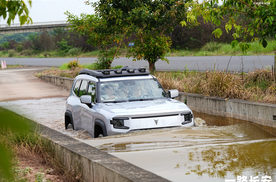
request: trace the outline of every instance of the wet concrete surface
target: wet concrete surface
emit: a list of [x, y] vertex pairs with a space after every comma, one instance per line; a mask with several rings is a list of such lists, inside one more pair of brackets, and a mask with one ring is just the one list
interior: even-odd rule
[[[201, 118], [206, 121], [206, 126], [186, 128], [173, 128], [161, 129], [138, 131], [123, 135], [110, 136], [102, 138], [92, 139], [86, 131], [73, 131], [72, 129], [64, 130], [64, 117], [66, 97], [63, 97], [69, 93], [59, 88], [40, 81], [27, 75], [35, 70], [28, 71], [8, 72], [10, 76], [6, 75], [5, 80], [1, 76], [0, 85], [0, 106], [7, 108], [35, 121], [43, 124], [75, 138], [83, 142], [98, 148], [142, 168], [173, 181], [211, 181], [224, 181], [228, 179], [236, 180], [238, 175], [247, 177], [259, 175], [259, 180], [263, 176], [267, 175], [272, 177], [272, 181], [276, 181], [276, 138], [262, 127], [251, 123], [235, 119], [218, 117], [200, 113], [195, 113], [195, 116]], [[7, 83], [9, 78], [13, 81], [22, 84], [22, 89], [27, 91], [20, 94], [21, 87]], [[16, 93], [8, 98], [7, 93]], [[0, 75], [7, 74], [0, 71]], [[2, 93], [6, 93], [3, 97]], [[28, 88], [31, 88], [27, 93]]]
[[29, 68], [27, 69], [16, 69], [0, 70], [0, 101], [16, 100], [23, 99], [36, 99], [48, 97], [48, 98], [53, 97], [55, 97], [68, 96], [69, 92], [63, 89], [57, 87], [49, 83], [44, 82], [39, 79], [33, 75], [38, 71], [46, 68]]
[[86, 131], [74, 131], [71, 129], [65, 130], [64, 125], [65, 97], [60, 98], [49, 98], [30, 100], [20, 100], [16, 101], [0, 102], [0, 106], [7, 108], [43, 124], [75, 138], [85, 143], [89, 144], [140, 167], [173, 181], [225, 181], [225, 179], [236, 179], [236, 175], [245, 176], [253, 176], [260, 175], [260, 177], [265, 174], [271, 176], [273, 180], [276, 180], [276, 138], [271, 134], [262, 129], [262, 127], [248, 122], [226, 118], [212, 116], [195, 112], [197, 118], [199, 115], [202, 119], [206, 120], [207, 126], [184, 128], [173, 128], [150, 130], [138, 131], [127, 134], [121, 135], [110, 136], [102, 138], [92, 139]]

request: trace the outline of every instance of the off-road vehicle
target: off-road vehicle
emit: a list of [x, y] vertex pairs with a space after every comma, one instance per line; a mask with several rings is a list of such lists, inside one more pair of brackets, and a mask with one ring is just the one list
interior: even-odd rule
[[170, 90], [166, 92], [154, 76], [149, 73], [147, 69], [141, 68], [136, 69], [125, 67], [120, 69], [98, 70], [93, 70], [83, 69], [74, 80], [71, 91], [66, 103], [65, 124], [66, 130], [71, 123], [73, 130], [83, 129], [87, 131], [94, 137], [104, 136], [125, 133], [137, 130], [160, 128], [169, 127], [185, 126], [189, 127], [194, 125], [193, 114], [191, 110], [183, 103], [173, 99], [179, 95], [178, 90]]

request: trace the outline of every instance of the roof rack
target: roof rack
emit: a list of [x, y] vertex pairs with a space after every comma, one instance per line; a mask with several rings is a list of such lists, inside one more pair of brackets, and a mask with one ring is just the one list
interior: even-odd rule
[[112, 69], [98, 70], [94, 70], [84, 69], [79, 72], [79, 75], [84, 74], [85, 74], [96, 77], [97, 78], [106, 78], [117, 77], [130, 76], [145, 75], [149, 75], [149, 71], [145, 68], [130, 68], [127, 66], [124, 67], [119, 69]]

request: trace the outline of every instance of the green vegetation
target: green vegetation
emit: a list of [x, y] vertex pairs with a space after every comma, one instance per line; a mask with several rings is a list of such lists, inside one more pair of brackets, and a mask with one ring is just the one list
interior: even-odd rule
[[201, 49], [189, 50], [172, 50], [171, 53], [167, 54], [167, 56], [221, 56], [225, 55], [228, 56], [233, 55], [231, 56], [238, 55], [273, 55], [275, 50], [276, 50], [276, 41], [274, 40], [269, 40], [268, 43], [267, 47], [265, 48], [257, 41], [248, 43], [249, 47], [247, 51], [248, 52], [243, 53], [241, 49], [238, 47], [232, 47], [231, 44], [212, 42], [210, 42], [204, 45]]
[[58, 28], [48, 32], [34, 33], [20, 33], [16, 34], [0, 35], [0, 56], [3, 57], [42, 57], [40, 58], [47, 57], [72, 57], [72, 56], [76, 57], [81, 54], [85, 54], [96, 55], [93, 51], [97, 52], [94, 47], [87, 44], [85, 36], [81, 36], [70, 32], [61, 28]]
[[202, 94], [208, 96], [213, 96], [225, 98], [240, 99], [261, 102], [276, 103], [276, 84], [271, 70], [257, 70], [253, 72], [245, 73], [241, 74], [235, 73], [231, 73], [215, 71], [209, 72], [203, 72], [189, 71], [188, 70], [181, 72], [157, 72], [155, 75], [163, 86], [167, 89], [177, 89], [182, 92]]
[[31, 6], [32, 5], [32, 1], [31, 0], [27, 0], [27, 2], [26, 4], [24, 0], [11, 1], [7, 0], [1, 0], [0, 13], [0, 17], [7, 20], [7, 24], [9, 24], [10, 26], [11, 23], [18, 15], [21, 26], [22, 25], [26, 23], [31, 23], [32, 21], [32, 20], [29, 16], [29, 12], [27, 4]]
[[210, 22], [217, 26], [217, 28], [212, 32], [214, 36], [219, 38], [223, 33], [222, 28], [218, 27], [222, 22], [226, 21], [224, 28], [227, 33], [231, 33], [233, 38], [232, 45], [234, 46], [238, 44], [245, 53], [248, 47], [246, 43], [249, 40], [253, 41], [258, 39], [265, 48], [268, 44], [267, 39], [276, 39], [275, 33], [276, 29], [276, 24], [275, 20], [276, 14], [276, 2], [273, 0], [265, 0], [260, 2], [253, 0], [247, 0], [246, 2], [242, 0], [228, 0], [224, 1], [219, 5], [219, 1], [209, 0], [205, 0], [201, 2], [194, 2], [190, 4], [191, 8], [187, 16], [187, 20], [182, 20], [182, 25], [194, 24], [198, 23], [198, 17], [203, 18], [205, 22]]
[[[272, 40], [268, 40], [268, 45], [265, 49], [258, 41], [248, 43], [250, 46], [248, 50], [245, 54], [241, 51], [239, 47], [232, 47], [231, 44], [224, 43], [212, 42], [208, 43], [199, 49], [191, 49], [187, 50], [183, 49], [173, 49], [165, 56], [228, 56], [233, 55], [231, 56], [240, 55], [273, 55], [276, 48], [276, 41]], [[36, 57], [40, 58], [49, 57], [97, 57], [100, 51], [96, 50], [89, 52], [84, 52], [82, 51], [77, 54], [63, 53], [57, 50], [48, 51], [44, 51], [40, 52], [28, 49], [30, 50], [24, 50], [20, 52], [13, 50], [4, 50], [0, 51], [0, 57]], [[126, 56], [126, 51], [122, 50], [121, 54], [118, 56]]]
[[13, 156], [10, 150], [15, 143], [20, 135], [24, 135], [29, 132], [31, 126], [30, 125], [27, 120], [27, 119], [20, 117], [21, 116], [11, 114], [11, 112], [4, 109], [0, 108], [0, 116], [1, 120], [0, 125], [0, 154], [0, 177], [2, 176], [5, 178], [10, 179], [13, 177], [12, 174], [12, 165], [11, 160]]
[[[87, 3], [95, 7], [95, 14], [89, 15], [82, 15], [79, 17], [73, 15], [67, 12], [68, 20], [71, 24], [72, 30], [84, 35], [88, 36], [90, 42], [96, 44], [100, 49], [100, 53], [98, 63], [104, 68], [110, 68], [113, 59], [119, 55], [122, 48], [127, 49], [127, 57], [133, 57], [135, 61], [143, 59], [149, 62], [149, 67], [151, 72], [155, 71], [155, 62], [159, 59], [166, 61], [168, 61], [165, 55], [170, 50], [171, 44], [171, 37], [169, 36], [173, 31], [175, 26], [179, 24], [181, 20], [185, 17], [187, 9], [184, 2], [173, 0], [151, 1], [152, 0], [140, 1], [142, 0], [128, 1], [124, 0], [120, 1], [110, 0], [111, 1], [87, 2]], [[134, 46], [128, 48], [128, 41], [134, 42]]]
[[49, 181], [44, 174], [48, 171], [39, 171], [34, 173], [33, 168], [29, 167], [20, 167], [19, 162], [19, 158], [23, 158], [25, 160], [36, 158], [37, 160], [41, 160], [42, 166], [50, 166], [53, 170], [52, 174], [59, 176], [65, 181], [77, 181], [74, 177], [73, 173], [69, 171], [65, 171], [64, 167], [57, 161], [53, 157], [53, 151], [49, 148], [49, 144], [40, 135], [36, 133], [36, 124], [32, 121], [25, 118], [6, 109], [0, 107], [0, 116], [1, 120], [0, 125], [0, 164], [0, 182], [8, 182], [12, 181], [17, 182], [30, 181], [26, 178], [32, 173], [35, 181]]

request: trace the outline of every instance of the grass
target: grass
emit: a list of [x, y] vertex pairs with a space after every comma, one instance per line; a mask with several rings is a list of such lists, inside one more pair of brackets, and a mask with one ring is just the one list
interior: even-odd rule
[[[237, 46], [234, 48], [229, 44], [213, 42], [209, 42], [204, 46], [200, 49], [194, 50], [172, 50], [170, 54], [166, 55], [169, 56], [221, 56], [226, 55], [224, 56], [231, 55], [244, 55], [241, 51], [239, 47]], [[268, 45], [265, 49], [257, 41], [249, 43], [250, 47], [245, 55], [273, 55], [276, 50], [276, 41], [274, 41], [270, 40], [269, 42], [268, 40]]]
[[[237, 45], [234, 49], [230, 44], [213, 42], [206, 43], [206, 45], [199, 49], [187, 50], [182, 49], [176, 50], [170, 50], [172, 51], [166, 55], [168, 56], [213, 56], [226, 55], [224, 56], [231, 55], [244, 55]], [[0, 53], [0, 57], [23, 57], [21, 58], [32, 57], [42, 58], [49, 57], [97, 57], [99, 53], [99, 50], [95, 50], [90, 52], [77, 51], [77, 53], [73, 53], [68, 51], [67, 53], [57, 50], [47, 51], [24, 50], [20, 51], [13, 50], [2, 50]], [[261, 44], [257, 41], [249, 43], [250, 47], [246, 55], [273, 55], [276, 50], [276, 40], [269, 40], [267, 48], [263, 48]], [[127, 51], [122, 49], [120, 56], [125, 56]]]
[[215, 71], [211, 72], [197, 72], [193, 71], [175, 72], [156, 72], [155, 75], [165, 89], [177, 89], [182, 92], [193, 93], [201, 94], [207, 96], [213, 96], [230, 99], [240, 99], [260, 102], [271, 103], [276, 104], [276, 83], [274, 80], [271, 70], [255, 70], [257, 71], [242, 74], [236, 73], [231, 73]]
[[52, 181], [46, 178], [47, 170], [42, 170], [37, 171], [37, 169], [28, 166], [23, 168], [21, 166], [21, 162], [19, 165], [19, 160], [24, 159], [28, 165], [31, 165], [38, 160], [41, 167], [42, 166], [51, 167], [53, 170], [52, 175], [58, 176], [64, 181], [78, 181], [74, 176], [74, 174], [70, 171], [66, 171], [59, 161], [55, 160], [52, 149], [49, 146], [48, 141], [44, 140], [40, 135], [36, 133], [36, 125], [34, 122], [27, 119], [21, 116], [6, 109], [0, 107], [0, 116], [1, 120], [0, 125], [0, 180], [2, 182], [14, 181], [17, 182], [29, 181], [30, 175], [34, 175], [31, 181]]

